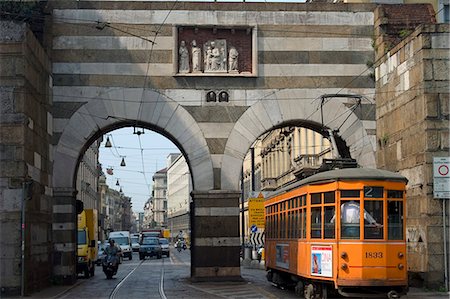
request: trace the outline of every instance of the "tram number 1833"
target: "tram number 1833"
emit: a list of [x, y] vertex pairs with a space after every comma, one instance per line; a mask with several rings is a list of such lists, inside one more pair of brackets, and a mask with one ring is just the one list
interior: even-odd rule
[[365, 257], [368, 258], [372, 258], [374, 259], [379, 258], [383, 258], [383, 252], [365, 252]]

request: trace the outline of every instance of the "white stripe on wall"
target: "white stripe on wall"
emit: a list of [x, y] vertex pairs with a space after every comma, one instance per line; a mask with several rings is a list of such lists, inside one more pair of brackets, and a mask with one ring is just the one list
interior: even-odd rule
[[196, 208], [195, 211], [195, 216], [238, 216], [239, 214], [239, 207], [202, 207], [200, 208]]
[[[374, 89], [368, 88], [343, 89], [341, 88], [317, 88], [311, 89], [294, 88], [290, 89], [257, 89], [253, 90], [237, 89], [227, 89], [232, 105], [252, 105], [258, 101], [264, 99], [283, 99], [314, 100], [324, 94], [344, 93], [347, 94], [358, 94], [363, 95], [369, 99], [374, 98]], [[120, 87], [121, 97], [115, 97], [112, 92], [118, 88], [91, 86], [53, 86], [53, 102], [64, 102], [85, 101], [97, 99], [109, 100], [112, 99], [142, 102], [142, 88], [132, 88]], [[194, 105], [199, 106], [202, 102], [202, 98], [206, 91], [202, 90], [180, 89], [160, 89], [160, 93], [170, 99], [184, 106]], [[216, 136], [217, 138], [217, 131], [213, 134], [212, 129], [208, 127], [212, 123], [199, 123], [200, 126], [204, 132], [206, 138]], [[229, 127], [221, 128], [218, 138], [225, 138], [228, 133]], [[161, 100], [161, 98], [151, 97], [144, 92], [144, 101], [152, 101]], [[59, 127], [58, 119], [54, 119], [55, 125]], [[221, 124], [221, 126], [229, 124]], [[65, 126], [65, 123], [60, 124]]]
[[[308, 37], [260, 37], [258, 40], [258, 47], [259, 51], [350, 51], [354, 52], [359, 51], [373, 51], [371, 38], [348, 38], [344, 37], [338, 38]], [[155, 39], [155, 44], [152, 49], [152, 43], [139, 37], [119, 36], [59, 36], [54, 38], [53, 43], [53, 49], [73, 49], [77, 50], [84, 49], [113, 50], [173, 50], [175, 45], [173, 36], [162, 36]], [[143, 38], [153, 40], [153, 36], [146, 36]]]
[[204, 11], [186, 10], [123, 10], [57, 9], [53, 9], [53, 16], [56, 22], [77, 23], [107, 22], [114, 23], [145, 24], [163, 24], [204, 25], [224, 25], [229, 26], [230, 24], [251, 25], [257, 24], [260, 25], [331, 25], [342, 26], [346, 25], [361, 26], [371, 26], [374, 22], [373, 12], [346, 12], [324, 11], [220, 11], [202, 10]]

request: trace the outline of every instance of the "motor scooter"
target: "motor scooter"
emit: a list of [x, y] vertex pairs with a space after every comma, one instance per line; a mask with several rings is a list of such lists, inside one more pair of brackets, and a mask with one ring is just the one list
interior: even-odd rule
[[111, 254], [108, 254], [104, 259], [102, 264], [103, 270], [103, 271], [105, 274], [107, 279], [110, 279], [117, 273], [118, 269], [118, 257]]

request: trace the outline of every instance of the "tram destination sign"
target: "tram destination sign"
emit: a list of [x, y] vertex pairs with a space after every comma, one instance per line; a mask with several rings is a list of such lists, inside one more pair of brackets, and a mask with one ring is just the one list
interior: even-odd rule
[[450, 157], [434, 157], [433, 160], [433, 192], [434, 198], [450, 199]]

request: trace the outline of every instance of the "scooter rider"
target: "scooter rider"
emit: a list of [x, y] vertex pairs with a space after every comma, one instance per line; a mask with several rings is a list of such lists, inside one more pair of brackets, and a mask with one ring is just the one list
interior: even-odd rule
[[114, 240], [113, 239], [109, 239], [109, 247], [108, 245], [105, 249], [105, 252], [106, 256], [111, 256], [115, 259], [116, 269], [118, 268], [118, 265], [120, 261], [121, 249], [120, 247], [116, 245]]

